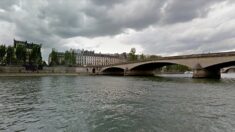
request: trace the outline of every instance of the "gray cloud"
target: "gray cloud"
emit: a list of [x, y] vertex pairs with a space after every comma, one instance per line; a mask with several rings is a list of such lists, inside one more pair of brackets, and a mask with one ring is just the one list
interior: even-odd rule
[[[44, 48], [50, 48], [55, 47], [60, 50], [63, 50], [66, 44], [64, 40], [74, 38], [83, 37], [88, 39], [92, 39], [105, 36], [114, 37], [117, 35], [126, 34], [126, 30], [131, 29], [138, 33], [136, 34], [126, 35], [125, 41], [119, 40], [125, 44], [136, 44], [141, 45], [146, 52], [151, 53], [161, 53], [165, 54], [176, 53], [184, 51], [189, 53], [193, 51], [198, 52], [202, 52], [202, 48], [208, 49], [211, 44], [219, 45], [227, 43], [234, 36], [234, 25], [230, 23], [230, 27], [223, 26], [219, 27], [215, 25], [205, 30], [206, 26], [201, 28], [198, 24], [194, 25], [196, 19], [205, 19], [205, 23], [210, 23], [210, 21], [206, 21], [209, 16], [207, 15], [212, 12], [211, 6], [218, 4], [225, 1], [232, 2], [232, 0], [168, 0], [164, 1], [160, 0], [145, 0], [141, 1], [133, 0], [80, 0], [79, 1], [73, 0], [42, 0], [38, 1], [24, 0], [0, 0], [0, 22], [8, 23], [8, 27], [11, 27], [10, 33], [20, 39], [25, 40], [39, 42], [44, 44]], [[232, 44], [227, 44], [229, 48], [235, 48]], [[217, 46], [222, 49], [226, 50], [226, 46]], [[234, 18], [232, 16], [226, 21], [229, 21]], [[183, 22], [186, 26], [181, 26]]]
[[6, 10], [11, 10], [12, 6], [18, 4], [19, 4], [19, 0], [1, 0], [0, 3], [0, 8]]
[[[180, 0], [170, 1], [172, 0], [164, 1], [149, 0], [141, 1], [131, 0], [127, 1], [121, 0], [86, 0], [76, 1], [72, 0], [64, 1], [51, 0], [38, 2], [22, 0], [21, 2], [17, 2], [12, 0], [9, 1], [3, 0], [2, 5], [9, 8], [13, 5], [18, 5], [27, 15], [20, 19], [23, 20], [15, 20], [17, 16], [21, 14], [14, 11], [10, 11], [4, 14], [0, 15], [1, 18], [9, 18], [9, 14], [14, 15], [11, 19], [16, 26], [16, 28], [21, 28], [25, 29], [32, 28], [31, 25], [37, 26], [39, 33], [46, 34], [50, 37], [49, 33], [56, 35], [63, 38], [68, 38], [78, 36], [93, 37], [100, 36], [113, 35], [121, 33], [127, 28], [131, 28], [136, 30], [140, 30], [148, 27], [152, 25], [156, 24], [160, 21], [164, 21], [172, 23], [188, 21], [196, 17], [200, 17], [200, 11], [205, 12], [205, 8], [219, 0], [214, 0], [208, 1], [200, 0], [196, 1]], [[25, 30], [21, 30], [18, 36], [22, 36]], [[167, 5], [164, 9], [164, 13], [161, 12], [161, 9], [165, 6], [163, 5]], [[33, 8], [29, 8], [29, 4], [31, 7], [33, 4]], [[23, 26], [22, 23], [26, 23]], [[48, 27], [45, 30], [44, 27]]]
[[164, 23], [173, 23], [189, 21], [195, 18], [201, 17], [205, 17], [209, 11], [210, 4], [211, 5], [212, 5], [218, 2], [222, 2], [227, 0], [168, 0], [165, 4], [163, 16], [164, 17], [163, 19]]
[[39, 15], [41, 19], [48, 21], [48, 23], [52, 31], [61, 37], [65, 38], [77, 36], [95, 37], [97, 36], [114, 35], [120, 33], [127, 28], [132, 28], [137, 30], [142, 29], [158, 21], [160, 16], [160, 7], [163, 2], [159, 2], [154, 0], [147, 0], [142, 2], [138, 2], [134, 0], [126, 1], [113, 1], [101, 0], [99, 1], [93, 1], [83, 2], [69, 1], [57, 2], [50, 1], [47, 6], [40, 9], [41, 14]]
[[126, 42], [125, 43], [139, 44], [144, 46], [145, 52], [150, 53], [161, 54], [165, 55], [176, 54], [187, 54], [200, 53], [217, 52], [222, 51], [235, 50], [235, 38], [234, 40], [235, 32], [235, 15], [231, 15], [235, 10], [232, 5], [229, 9], [225, 9], [226, 11], [221, 10], [222, 14], [216, 14], [219, 16], [215, 16], [216, 13], [210, 15], [206, 18], [200, 19], [196, 21], [192, 21], [185, 23], [181, 24], [177, 24], [165, 26], [161, 26], [157, 25], [157, 26], [153, 28], [147, 29], [141, 32], [136, 32], [135, 34], [131, 35], [124, 39]]
[[125, 0], [90, 0], [91, 3], [94, 3], [94, 5], [103, 6], [112, 6], [118, 3], [121, 3], [127, 1]]

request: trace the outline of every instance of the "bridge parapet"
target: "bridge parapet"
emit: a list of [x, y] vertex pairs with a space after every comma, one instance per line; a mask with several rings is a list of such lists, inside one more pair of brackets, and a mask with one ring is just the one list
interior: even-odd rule
[[106, 67], [121, 65], [128, 64], [138, 63], [145, 62], [155, 61], [168, 60], [184, 59], [200, 58], [206, 58], [219, 57], [224, 56], [222, 57], [235, 56], [235, 51], [231, 51], [233, 52], [225, 52], [213, 53], [197, 54], [186, 55], [172, 56], [160, 57], [156, 59], [148, 59], [144, 60], [132, 61], [123, 62], [114, 64], [107, 65]]

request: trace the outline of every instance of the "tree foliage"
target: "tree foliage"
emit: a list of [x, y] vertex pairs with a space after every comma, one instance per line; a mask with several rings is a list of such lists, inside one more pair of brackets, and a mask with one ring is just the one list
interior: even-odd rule
[[76, 54], [73, 50], [71, 51], [65, 51], [65, 53], [60, 53], [55, 51], [55, 49], [52, 49], [52, 51], [49, 56], [50, 58], [50, 64], [48, 65], [53, 66], [59, 65], [74, 66], [76, 63]]
[[74, 51], [72, 51], [71, 54], [71, 65], [75, 65], [76, 63], [76, 55]]
[[136, 49], [135, 48], [131, 48], [130, 53], [129, 51], [128, 57], [129, 61], [136, 61], [137, 60]]
[[148, 58], [151, 60], [157, 59], [161, 58], [161, 56], [153, 55], [152, 55]]
[[26, 47], [22, 45], [18, 45], [16, 48], [16, 52], [15, 52], [18, 65], [19, 64], [25, 64], [26, 62], [26, 56], [27, 58], [26, 54], [27, 55]]
[[32, 45], [28, 44], [16, 44], [18, 45], [10, 46], [6, 47], [5, 45], [0, 45], [0, 64], [15, 65], [23, 65], [31, 67], [34, 67], [34, 69], [37, 69], [37, 67], [42, 66], [41, 46], [36, 44]]
[[69, 51], [66, 51], [64, 56], [65, 60], [65, 65], [70, 65], [70, 62], [71, 58], [70, 60], [71, 56], [71, 55]]
[[52, 51], [49, 56], [50, 56], [51, 60], [49, 65], [54, 66], [54, 65], [58, 65], [59, 63], [57, 52], [56, 53], [55, 49], [52, 49]]
[[6, 53], [6, 46], [4, 45], [0, 45], [0, 63], [2, 64], [3, 63], [3, 59]]
[[190, 68], [186, 67], [188, 66], [178, 65], [177, 64], [173, 65], [165, 66], [165, 71], [170, 72], [181, 72], [190, 71]]
[[14, 48], [12, 46], [8, 46], [6, 52], [6, 62], [9, 66], [10, 65], [14, 64], [15, 60], [14, 55]]
[[146, 56], [143, 54], [140, 55], [140, 60], [143, 60], [141, 61], [146, 60]]
[[34, 64], [38, 65], [42, 64], [41, 49], [41, 47], [39, 46], [33, 46], [31, 52], [29, 52], [29, 62], [30, 64]]
[[71, 66], [76, 64], [76, 55], [74, 51], [66, 51], [64, 55], [65, 65]]

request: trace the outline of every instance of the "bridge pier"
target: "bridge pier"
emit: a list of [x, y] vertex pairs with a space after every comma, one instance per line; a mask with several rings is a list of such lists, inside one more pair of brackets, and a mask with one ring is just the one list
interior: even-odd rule
[[209, 69], [211, 70], [205, 69], [196, 69], [194, 70], [193, 71], [193, 78], [209, 78], [216, 79], [220, 79], [221, 77], [220, 69]]

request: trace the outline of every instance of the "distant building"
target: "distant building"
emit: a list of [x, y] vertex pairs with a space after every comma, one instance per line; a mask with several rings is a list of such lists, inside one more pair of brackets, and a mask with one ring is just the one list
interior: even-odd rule
[[31, 52], [34, 46], [35, 46], [41, 49], [42, 44], [30, 43], [26, 42], [28, 41], [23, 41], [15, 40], [14, 38], [14, 48], [15, 48], [19, 45], [25, 46], [27, 51]]
[[125, 62], [126, 62], [127, 58], [121, 54], [107, 54], [95, 53], [94, 51], [80, 50], [79, 51], [77, 54], [76, 60], [76, 64], [80, 66], [102, 66], [114, 64]]
[[30, 62], [30, 60], [28, 59], [30, 59], [29, 55], [30, 55], [33, 49], [33, 48], [37, 49], [38, 53], [38, 56], [36, 56], [40, 59], [42, 59], [41, 54], [41, 48], [42, 44], [32, 43], [34, 42], [28, 43], [27, 41], [23, 41], [15, 40], [14, 38], [14, 49], [16, 52], [16, 49], [18, 46], [22, 46], [26, 48], [27, 55], [26, 56], [26, 63]]
[[[75, 52], [76, 58], [76, 65], [79, 66], [104, 66], [114, 64], [125, 62], [127, 61], [127, 59], [126, 55], [122, 54], [107, 54], [95, 53], [94, 51], [82, 50], [74, 50], [72, 49], [68, 52]], [[65, 53], [63, 52], [56, 52], [59, 65], [64, 65], [65, 59]], [[51, 62], [51, 54], [50, 54], [48, 60], [49, 65]]]

